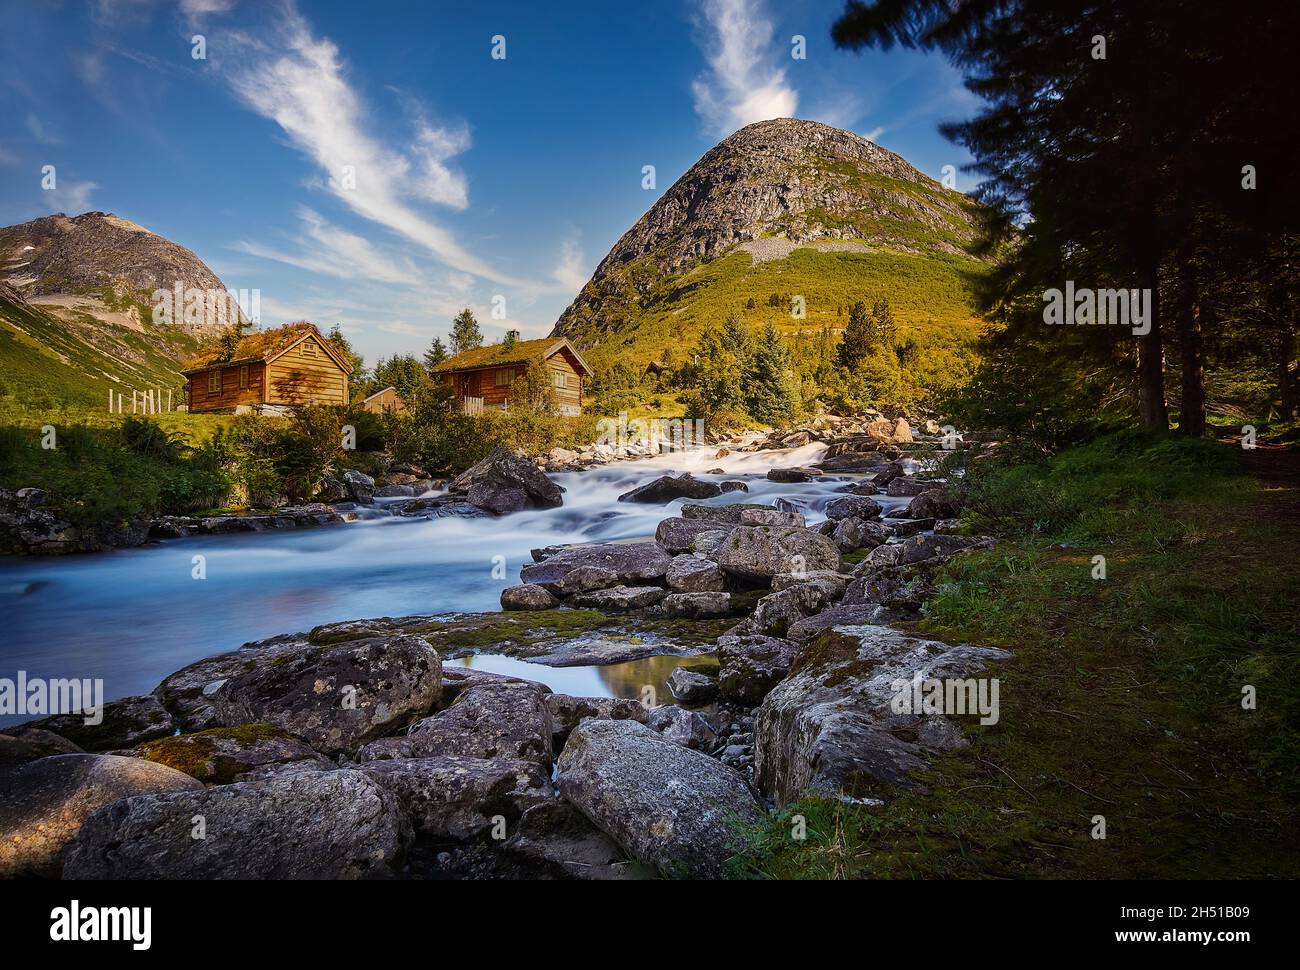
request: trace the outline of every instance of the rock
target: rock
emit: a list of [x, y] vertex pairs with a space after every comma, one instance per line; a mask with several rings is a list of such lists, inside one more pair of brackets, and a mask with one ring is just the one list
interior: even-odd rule
[[389, 484], [375, 489], [373, 495], [377, 498], [389, 498], [412, 497], [416, 494], [415, 490], [412, 486], [405, 484]]
[[727, 589], [727, 580], [718, 565], [711, 560], [697, 555], [679, 555], [674, 557], [666, 576], [667, 585], [674, 591], [695, 593], [700, 592], [719, 592]]
[[86, 751], [105, 751], [132, 747], [142, 742], [170, 735], [176, 730], [172, 717], [157, 699], [151, 695], [124, 698], [104, 704], [100, 724], [86, 724], [86, 715], [80, 713], [59, 715], [27, 723], [25, 727], [46, 731], [62, 736]]
[[731, 613], [731, 600], [729, 592], [682, 592], [669, 594], [662, 599], [662, 607], [665, 615], [675, 617], [684, 617], [694, 619], [704, 619], [726, 616]]
[[641, 864], [628, 859], [626, 853], [611, 839], [598, 829], [572, 805], [556, 799], [527, 808], [504, 846], [505, 850], [543, 868], [543, 873], [554, 877], [581, 880], [623, 880], [647, 878], [654, 874]]
[[448, 493], [465, 495], [470, 504], [499, 516], [531, 507], [556, 507], [561, 506], [563, 489], [552, 481], [531, 462], [500, 446], [489, 455], [453, 480], [448, 488]]
[[755, 772], [762, 789], [783, 806], [810, 792], [825, 796], [873, 796], [892, 785], [913, 786], [910, 772], [923, 764], [926, 752], [946, 750], [964, 743], [959, 729], [943, 715], [896, 713], [890, 708], [894, 697], [917, 673], [923, 678], [965, 678], [985, 669], [987, 662], [1008, 657], [1006, 651], [920, 639], [882, 625], [834, 631], [800, 654], [794, 671], [767, 695], [755, 716]]
[[659, 583], [664, 578], [671, 563], [671, 556], [657, 542], [634, 542], [630, 543], [608, 543], [596, 545], [570, 546], [560, 550], [538, 563], [526, 566], [521, 571], [521, 580], [525, 583], [536, 583], [556, 592], [569, 573], [583, 566], [598, 566], [613, 570], [621, 584]]
[[700, 533], [696, 536], [693, 547], [695, 555], [716, 561], [718, 552], [731, 531], [719, 529]]
[[786, 633], [787, 638], [798, 643], [806, 642], [824, 630], [837, 626], [853, 626], [886, 622], [887, 617], [883, 608], [872, 604], [840, 604], [803, 618], [790, 625]]
[[625, 698], [600, 697], [578, 697], [561, 694], [547, 695], [546, 702], [551, 714], [554, 750], [561, 750], [570, 733], [581, 721], [591, 718], [606, 720], [635, 720], [645, 723], [648, 711], [639, 701]]
[[869, 569], [896, 564], [902, 551], [902, 544], [884, 544], [873, 549], [866, 559], [859, 565], [858, 569]]
[[886, 526], [879, 522], [855, 518], [847, 518], [834, 523], [835, 527], [831, 535], [832, 540], [840, 551], [849, 552], [862, 548], [874, 548], [886, 542], [890, 534]]
[[336, 503], [348, 501], [353, 497], [348, 485], [339, 479], [331, 476], [325, 476], [322, 480], [321, 485], [315, 496], [316, 501], [327, 503]]
[[325, 647], [307, 646], [230, 677], [211, 697], [217, 720], [224, 727], [267, 722], [301, 738], [318, 751], [328, 754], [351, 753], [368, 741], [398, 729], [415, 718], [427, 713], [438, 699], [441, 683], [441, 660], [425, 640], [413, 636], [373, 637]]
[[[65, 879], [360, 879], [388, 875], [411, 841], [413, 832], [396, 798], [359, 770], [295, 771], [267, 779], [170, 794], [139, 795], [116, 802], [87, 820], [66, 858]], [[206, 838], [194, 839], [195, 817], [206, 819]]]
[[588, 565], [579, 567], [569, 572], [559, 583], [560, 591], [566, 595], [578, 592], [584, 592], [611, 588], [619, 584], [619, 576], [617, 572], [604, 566]]
[[462, 495], [440, 495], [427, 498], [420, 498], [392, 503], [387, 506], [388, 510], [394, 514], [408, 518], [421, 517], [431, 520], [437, 518], [489, 518], [491, 513], [472, 504]]
[[301, 761], [328, 762], [304, 743], [270, 724], [252, 724], [233, 728], [219, 728], [147, 742], [136, 749], [137, 756], [152, 762], [168, 766], [208, 784], [225, 784], [237, 780], [238, 776], [267, 765], [278, 765]]
[[533, 684], [507, 682], [469, 688], [448, 708], [414, 724], [404, 736], [383, 738], [366, 745], [358, 755], [360, 761], [369, 761], [398, 758], [426, 758], [450, 755], [484, 759], [501, 758], [528, 761], [549, 767], [551, 763], [553, 726], [546, 698], [548, 691]]
[[889, 522], [885, 527], [889, 535], [896, 538], [904, 538], [934, 529], [937, 524], [937, 520], [930, 518], [924, 519], [913, 519]]
[[753, 632], [780, 637], [794, 624], [831, 603], [837, 588], [835, 584], [812, 581], [797, 584], [763, 597], [759, 600], [749, 623]]
[[618, 501], [623, 502], [652, 503], [662, 504], [681, 498], [702, 499], [716, 497], [722, 493], [721, 488], [716, 484], [695, 479], [689, 472], [679, 477], [668, 475], [663, 476], [618, 496]]
[[669, 742], [649, 728], [632, 721], [587, 721], [576, 728], [558, 762], [558, 781], [561, 795], [627, 851], [666, 875], [716, 879], [725, 876], [725, 863], [734, 851], [737, 824], [756, 824], [763, 816], [762, 808], [738, 774], [706, 755]]
[[857, 518], [867, 520], [880, 517], [882, 509], [881, 505], [870, 497], [853, 495], [847, 495], [832, 500], [826, 505], [825, 512], [827, 519], [834, 521], [850, 518]]
[[938, 422], [933, 419], [927, 419], [924, 424], [924, 429], [927, 434], [936, 435], [940, 433], [941, 428]]
[[771, 511], [773, 506], [764, 504], [750, 503], [738, 503], [726, 505], [713, 506], [689, 503], [685, 503], [681, 508], [681, 516], [688, 519], [708, 520], [714, 523], [714, 529], [740, 524], [740, 516], [747, 511]]
[[989, 537], [942, 535], [917, 535], [907, 539], [900, 545], [900, 551], [895, 563], [902, 565], [937, 559], [946, 559], [959, 552], [975, 549], [989, 549], [995, 544]]
[[722, 700], [748, 707], [757, 706], [771, 689], [786, 676], [799, 649], [798, 645], [786, 639], [760, 635], [736, 635], [718, 638], [719, 671], [718, 686]]
[[812, 530], [739, 526], [730, 533], [717, 550], [718, 563], [725, 572], [747, 579], [769, 580], [778, 573], [799, 572], [822, 569], [838, 570], [840, 563], [839, 553], [832, 542]]
[[782, 483], [800, 483], [809, 481], [823, 473], [820, 468], [799, 468], [776, 468], [769, 470], [766, 477], [770, 481]]
[[704, 533], [719, 530], [719, 523], [708, 519], [693, 519], [682, 517], [671, 517], [660, 521], [655, 534], [656, 541], [670, 553], [676, 555], [691, 551], [698, 537]]
[[520, 584], [503, 589], [500, 598], [502, 610], [535, 611], [552, 609], [559, 605], [559, 600], [542, 586], [533, 584]]
[[914, 497], [909, 505], [908, 514], [913, 519], [940, 518], [953, 518], [959, 515], [962, 509], [961, 503], [952, 497], [945, 488], [933, 488], [922, 492]]
[[184, 791], [203, 788], [199, 782], [179, 771], [136, 758], [82, 753], [56, 755], [0, 770], [0, 878], [36, 877], [57, 878], [62, 868], [62, 854], [92, 814], [120, 799], [144, 793]]
[[719, 483], [719, 487], [722, 493], [728, 493], [736, 491], [748, 492], [749, 488], [748, 484], [742, 481], [736, 480], [727, 480]]
[[218, 725], [212, 698], [228, 679], [259, 665], [273, 662], [279, 657], [288, 655], [307, 646], [305, 639], [291, 636], [275, 638], [269, 641], [205, 658], [187, 666], [167, 677], [154, 691], [154, 695], [171, 715], [180, 729], [187, 732], [197, 731]]
[[912, 443], [914, 440], [911, 428], [907, 420], [899, 416], [894, 423], [891, 436], [892, 442], [896, 444], [903, 444]]
[[899, 462], [892, 462], [874, 476], [872, 482], [876, 485], [882, 487], [886, 486], [895, 479], [906, 474], [905, 468]]
[[342, 483], [353, 500], [361, 504], [368, 505], [373, 504], [375, 484], [371, 477], [357, 470], [347, 469], [342, 471], [341, 476]]
[[850, 584], [845, 595], [845, 604], [875, 604], [897, 611], [919, 611], [925, 600], [933, 593], [923, 566], [918, 572], [918, 567], [878, 567], [865, 573]]
[[806, 528], [806, 521], [803, 515], [797, 512], [774, 509], [745, 509], [741, 511], [739, 521], [740, 525], [769, 526], [791, 528]]
[[97, 548], [97, 544], [92, 537], [82, 535], [80, 531], [69, 523], [40, 508], [32, 506], [28, 500], [6, 489], [0, 489], [0, 553], [27, 554], [63, 554]]
[[668, 595], [665, 589], [654, 586], [633, 587], [620, 585], [610, 588], [577, 594], [569, 599], [574, 606], [605, 611], [623, 611], [650, 606], [662, 600]]
[[862, 481], [849, 484], [837, 489], [837, 491], [853, 495], [868, 496], [879, 493], [879, 489], [876, 485], [869, 481]]
[[545, 770], [535, 762], [502, 758], [490, 759], [449, 755], [438, 757], [373, 761], [363, 764], [360, 770], [397, 800], [417, 835], [466, 841], [479, 837], [492, 829], [496, 815], [506, 819], [507, 831], [529, 807], [555, 799], [550, 784], [549, 764]]
[[38, 487], [23, 487], [16, 490], [14, 494], [24, 508], [31, 509], [35, 509], [40, 507], [44, 504], [46, 496], [46, 491]]
[[891, 497], [903, 497], [916, 496], [927, 489], [926, 483], [920, 482], [908, 476], [899, 476], [890, 481], [886, 488], [886, 494]]
[[83, 753], [81, 748], [69, 740], [49, 731], [25, 726], [6, 729], [8, 733], [0, 733], [0, 769], [33, 761], [45, 757], [62, 754]]
[[772, 590], [777, 591], [812, 582], [829, 585], [832, 592], [832, 598], [838, 598], [843, 594], [849, 581], [847, 577], [835, 570], [813, 570], [801, 573], [782, 573], [774, 576], [772, 582]]
[[717, 696], [718, 688], [715, 680], [702, 673], [683, 667], [674, 668], [666, 682], [675, 700], [680, 704], [698, 706], [709, 703]]
[[654, 708], [647, 716], [646, 725], [672, 743], [696, 750], [709, 749], [716, 743], [717, 736], [713, 727], [705, 717], [698, 712], [686, 710], [676, 705], [665, 705]]
[[789, 449], [803, 447], [811, 443], [813, 437], [806, 431], [800, 431], [791, 434], [781, 439], [781, 447]]

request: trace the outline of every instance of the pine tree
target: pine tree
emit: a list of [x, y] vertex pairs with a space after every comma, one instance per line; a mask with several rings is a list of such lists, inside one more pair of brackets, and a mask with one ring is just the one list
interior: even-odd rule
[[798, 391], [791, 353], [782, 341], [775, 325], [769, 322], [760, 332], [746, 370], [744, 388], [744, 406], [747, 413], [756, 420], [768, 424], [778, 424], [792, 417], [798, 405]]
[[451, 352], [453, 356], [462, 352], [482, 346], [483, 342], [483, 336], [478, 324], [470, 308], [465, 308], [454, 318], [450, 338]]
[[449, 356], [448, 352], [440, 336], [435, 336], [432, 341], [430, 346], [424, 355], [424, 361], [426, 368], [431, 369], [447, 360]]
[[843, 333], [837, 354], [837, 365], [852, 371], [872, 352], [872, 321], [865, 302], [858, 300], [851, 306], [848, 321]]
[[873, 349], [877, 347], [893, 348], [897, 341], [897, 325], [887, 299], [883, 298], [872, 305], [872, 317]]

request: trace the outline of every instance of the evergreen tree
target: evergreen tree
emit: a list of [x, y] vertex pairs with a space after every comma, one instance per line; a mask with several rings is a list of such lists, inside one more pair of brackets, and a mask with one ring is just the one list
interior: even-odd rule
[[351, 363], [353, 370], [353, 376], [358, 375], [363, 371], [364, 358], [355, 352], [352, 346], [341, 330], [340, 326], [336, 322], [331, 329], [326, 338], [334, 349], [342, 356]]
[[871, 352], [873, 342], [872, 321], [865, 302], [858, 300], [850, 308], [848, 323], [843, 332], [837, 355], [837, 365], [851, 371], [857, 367]]
[[792, 417], [798, 406], [798, 390], [791, 353], [783, 342], [775, 325], [769, 322], [760, 332], [746, 370], [744, 388], [744, 406], [747, 413], [756, 420], [768, 424], [778, 424]]
[[482, 346], [483, 342], [483, 336], [476, 320], [470, 308], [465, 308], [454, 318], [450, 338], [450, 348], [453, 356], [462, 352]]
[[431, 369], [444, 362], [450, 356], [440, 336], [435, 336], [432, 341], [430, 346], [424, 355], [424, 361], [426, 368]]
[[897, 325], [887, 299], [883, 298], [872, 305], [872, 320], [873, 350], [877, 347], [893, 348], [897, 342]]

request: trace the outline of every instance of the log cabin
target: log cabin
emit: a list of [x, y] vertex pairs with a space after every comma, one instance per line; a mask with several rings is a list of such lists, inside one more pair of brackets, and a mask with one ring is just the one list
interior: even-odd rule
[[500, 409], [508, 409], [510, 387], [531, 361], [540, 360], [549, 372], [561, 414], [568, 416], [581, 415], [584, 381], [594, 373], [568, 339], [552, 337], [524, 341], [518, 339], [517, 332], [512, 332], [513, 338], [499, 344], [474, 348], [456, 355], [431, 369], [433, 377], [449, 383], [457, 400], [470, 410], [480, 407]]
[[189, 408], [191, 412], [234, 411], [238, 412], [283, 413], [292, 407], [308, 405], [345, 405], [349, 402], [348, 380], [352, 365], [312, 323], [300, 322], [269, 330], [252, 332], [242, 338], [225, 360], [219, 348], [210, 348], [189, 361], [182, 373], [187, 382]]
[[393, 413], [401, 414], [406, 411], [405, 403], [394, 387], [390, 386], [365, 398], [361, 403], [363, 409], [374, 414]]

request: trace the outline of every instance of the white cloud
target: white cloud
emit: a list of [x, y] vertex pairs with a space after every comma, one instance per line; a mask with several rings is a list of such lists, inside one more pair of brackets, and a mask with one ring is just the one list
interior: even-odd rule
[[[265, 43], [247, 34], [230, 34], [222, 44], [209, 44], [210, 58], [228, 56], [225, 52], [235, 50], [233, 62], [216, 65], [243, 103], [280, 126], [295, 145], [323, 170], [330, 191], [358, 214], [416, 243], [451, 268], [507, 285], [514, 281], [462, 247], [452, 234], [414, 206], [413, 201], [433, 202], [461, 209], [469, 203], [464, 178], [446, 167], [447, 159], [469, 147], [466, 133], [421, 125], [410, 155], [391, 147], [369, 133], [363, 123], [368, 110], [349, 82], [337, 47], [328, 39], [314, 37], [308, 23], [290, 6], [273, 38]], [[355, 186], [344, 174], [355, 172]]]
[[559, 285], [569, 292], [576, 295], [586, 283], [589, 277], [588, 271], [584, 268], [585, 254], [575, 238], [569, 237], [562, 242], [559, 261], [551, 274]]
[[41, 191], [50, 212], [62, 212], [72, 216], [91, 210], [90, 200], [91, 193], [99, 187], [96, 183], [89, 181], [74, 182], [59, 178], [55, 189]]
[[333, 225], [310, 208], [302, 207], [298, 213], [302, 226], [302, 237], [308, 244], [293, 252], [286, 252], [254, 242], [240, 242], [235, 248], [251, 255], [273, 260], [321, 274], [347, 279], [359, 279], [416, 286], [422, 285], [423, 277], [409, 259], [399, 259], [381, 252], [375, 245], [365, 238]]
[[870, 141], [875, 142], [883, 135], [886, 129], [882, 126], [878, 126], [863, 135], [863, 137]]
[[760, 0], [704, 0], [704, 15], [709, 31], [707, 57], [710, 70], [692, 84], [696, 111], [719, 135], [727, 135], [748, 124], [768, 119], [795, 116], [799, 96], [786, 81], [784, 69], [770, 66], [780, 55], [772, 48], [773, 24], [764, 14]]

